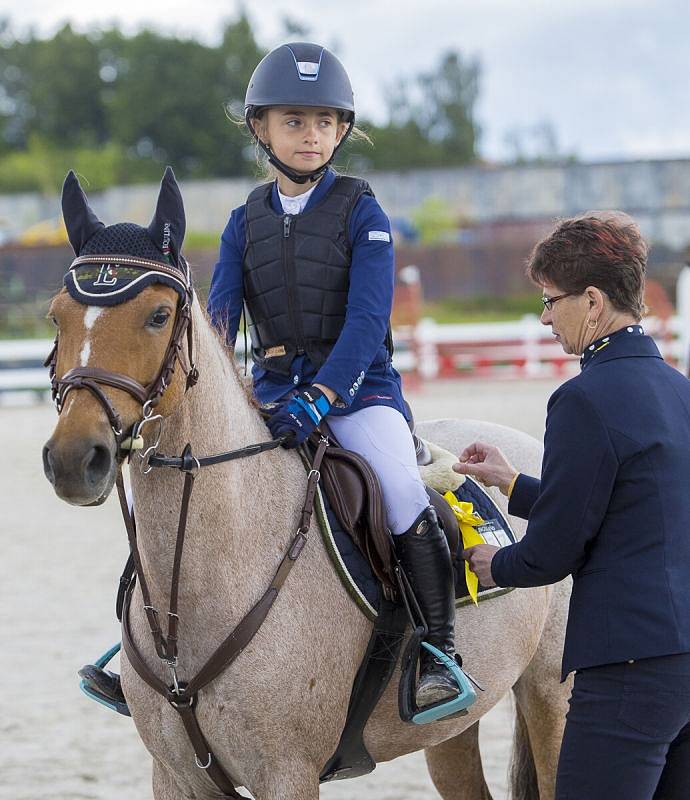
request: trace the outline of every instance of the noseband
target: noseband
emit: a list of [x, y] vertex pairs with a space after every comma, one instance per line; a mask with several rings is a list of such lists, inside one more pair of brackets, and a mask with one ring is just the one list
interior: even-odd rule
[[[197, 383], [199, 374], [193, 360], [193, 330], [191, 312], [193, 291], [190, 268], [184, 257], [180, 256], [180, 261], [183, 272], [155, 261], [130, 256], [91, 255], [75, 258], [70, 267], [70, 271], [85, 264], [101, 264], [105, 262], [115, 262], [145, 269], [149, 276], [154, 273], [173, 280], [182, 290], [171, 338], [157, 376], [152, 382], [145, 386], [127, 375], [93, 367], [76, 367], [69, 370], [59, 379], [56, 374], [59, 332], [55, 338], [53, 347], [44, 365], [49, 368], [52, 396], [59, 415], [63, 408], [67, 397], [72, 390], [87, 389], [98, 401], [104, 410], [116, 438], [118, 452], [139, 449], [143, 446], [141, 431], [146, 422], [152, 421], [153, 411], [171, 382], [178, 360], [186, 375], [186, 391]], [[130, 434], [125, 437], [121, 417], [101, 386], [109, 386], [126, 392], [142, 406], [142, 418], [132, 426]], [[185, 334], [187, 339], [187, 357], [189, 369], [185, 368], [181, 355]]]

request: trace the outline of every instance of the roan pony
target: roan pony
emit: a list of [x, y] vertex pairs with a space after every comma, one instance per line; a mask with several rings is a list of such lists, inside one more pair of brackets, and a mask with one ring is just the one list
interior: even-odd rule
[[[49, 312], [59, 329], [53, 361], [60, 417], [44, 452], [45, 473], [61, 499], [80, 507], [101, 503], [110, 494], [123, 462], [122, 442], [140, 420], [144, 449], [178, 456], [189, 442], [196, 457], [267, 441], [267, 430], [224, 343], [210, 325], [187, 280], [181, 253], [185, 211], [171, 170], [163, 178], [155, 217], [147, 230], [133, 225], [104, 227], [93, 214], [73, 173], [67, 179], [62, 199], [67, 228], [77, 255], [93, 267], [103, 263], [78, 302], [65, 288], [55, 296]], [[320, 770], [335, 750], [346, 715], [351, 689], [371, 633], [371, 625], [346, 592], [330, 561], [313, 517], [305, 546], [259, 630], [237, 658], [199, 693], [195, 710], [199, 728], [226, 774], [261, 800], [318, 800]], [[489, 799], [477, 743], [479, 720], [512, 687], [517, 701], [512, 778], [515, 799], [552, 798], [569, 686], [558, 681], [569, 585], [551, 587], [519, 590], [458, 610], [456, 642], [468, 668], [485, 688], [467, 716], [419, 726], [400, 722], [395, 674], [366, 726], [364, 743], [377, 763], [424, 748], [432, 780], [444, 800]], [[279, 448], [199, 470], [189, 508], [177, 606], [180, 681], [188, 680], [264, 594], [295, 536], [308, 477], [297, 453]], [[177, 711], [137, 675], [124, 652], [121, 677], [134, 722], [153, 759], [153, 793], [156, 800], [218, 798], [220, 794], [193, 750]], [[183, 479], [178, 470], [156, 469], [147, 474], [133, 465], [130, 471], [141, 563], [148, 580], [150, 606], [168, 609]], [[476, 438], [499, 445], [521, 470], [535, 475], [540, 465], [541, 446], [529, 436], [501, 426], [472, 421], [442, 420], [419, 425], [419, 434], [455, 453]], [[170, 256], [172, 280], [149, 280], [136, 268], [143, 254], [127, 249], [127, 236], [120, 237], [122, 252], [100, 253], [92, 245], [99, 233], [137, 230]], [[139, 581], [128, 612], [133, 640], [151, 671], [168, 686], [171, 677], [154, 650]], [[116, 286], [112, 263], [118, 262], [126, 286], [141, 282], [123, 303], [89, 304], [88, 287], [98, 282]], [[177, 334], [184, 292], [191, 324], [189, 343]], [[518, 538], [525, 524], [511, 520]], [[505, 515], [505, 498], [495, 497]]]

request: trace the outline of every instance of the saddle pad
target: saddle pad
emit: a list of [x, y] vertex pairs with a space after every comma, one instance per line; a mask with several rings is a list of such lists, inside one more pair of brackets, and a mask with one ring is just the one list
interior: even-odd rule
[[[460, 502], [472, 502], [474, 511], [486, 522], [474, 529], [483, 536], [485, 543], [500, 547], [506, 546], [516, 542], [516, 537], [507, 520], [502, 514], [491, 497], [483, 487], [468, 475], [463, 484], [453, 492]], [[462, 543], [455, 555], [454, 567], [455, 571], [455, 585], [456, 607], [473, 603], [466, 587], [464, 562], [461, 557]], [[498, 587], [482, 587], [480, 583], [478, 590], [478, 601], [486, 600], [512, 591], [512, 588]]]
[[365, 616], [372, 621], [376, 619], [381, 596], [380, 583], [374, 575], [370, 565], [348, 533], [344, 531], [332, 510], [325, 495], [318, 486], [314, 505], [324, 543], [336, 571], [346, 589]]
[[[319, 486], [315, 502], [315, 509], [324, 543], [336, 571], [347, 591], [367, 618], [373, 621], [377, 616], [381, 595], [380, 585], [374, 575], [368, 562], [351, 538], [341, 527]], [[485, 524], [477, 528], [488, 544], [506, 546], [517, 541], [514, 532], [488, 493], [472, 478], [468, 477], [454, 493], [459, 501], [473, 503], [474, 510], [485, 520]], [[466, 587], [464, 565], [459, 552], [454, 556], [456, 607], [472, 602]], [[511, 588], [495, 587], [487, 588], [479, 585], [478, 600], [482, 601], [509, 592]]]

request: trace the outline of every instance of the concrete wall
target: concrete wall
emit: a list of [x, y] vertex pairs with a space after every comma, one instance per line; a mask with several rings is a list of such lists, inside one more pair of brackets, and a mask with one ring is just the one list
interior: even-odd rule
[[[380, 201], [390, 216], [408, 216], [428, 195], [441, 198], [469, 223], [488, 223], [507, 220], [522, 221], [549, 220], [578, 213], [588, 209], [620, 209], [637, 218], [647, 239], [675, 249], [683, 248], [690, 243], [690, 159], [676, 160], [534, 166], [471, 167], [442, 170], [413, 170], [402, 173], [372, 173], [367, 175]], [[251, 179], [182, 182], [189, 230], [218, 232], [224, 227], [231, 209], [243, 202], [254, 183]], [[157, 186], [115, 187], [91, 198], [94, 208], [106, 223], [127, 220], [147, 224], [153, 212]], [[32, 223], [59, 214], [59, 198], [28, 194], [0, 196], [0, 225], [15, 233]]]

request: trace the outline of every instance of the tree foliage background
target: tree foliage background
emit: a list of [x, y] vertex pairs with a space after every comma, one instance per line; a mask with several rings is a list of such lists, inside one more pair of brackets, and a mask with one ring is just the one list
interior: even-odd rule
[[[253, 69], [266, 52], [257, 42], [248, 17], [244, 14], [226, 24], [218, 44], [208, 45], [193, 39], [182, 39], [145, 29], [128, 36], [115, 27], [81, 34], [66, 25], [48, 39], [33, 34], [15, 35], [8, 20], [0, 21], [0, 191], [56, 191], [68, 167], [87, 175], [92, 191], [116, 184], [158, 180], [162, 164], [171, 163], [182, 179], [247, 175], [255, 172], [254, 150], [245, 132], [226, 117], [226, 107], [241, 115], [246, 87]], [[377, 125], [358, 118], [375, 145], [360, 141], [348, 144], [338, 161], [351, 169], [407, 169], [415, 167], [465, 164], [475, 160], [478, 131], [474, 111], [479, 89], [480, 67], [451, 51], [430, 72], [402, 79], [388, 91], [387, 121]], [[286, 38], [303, 38], [292, 24], [285, 20]]]

